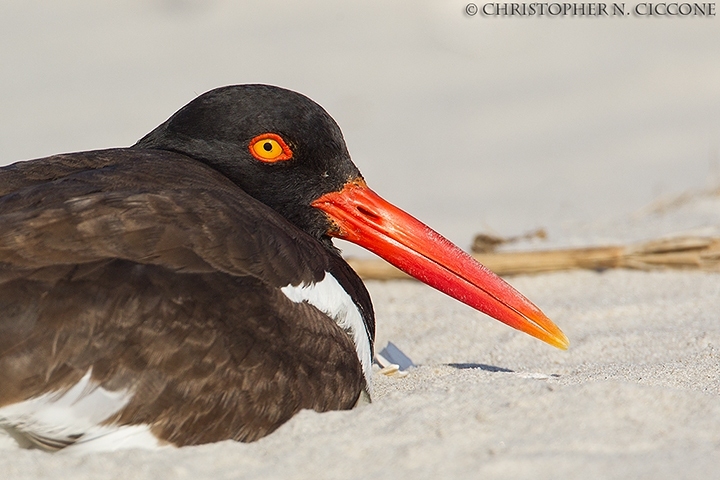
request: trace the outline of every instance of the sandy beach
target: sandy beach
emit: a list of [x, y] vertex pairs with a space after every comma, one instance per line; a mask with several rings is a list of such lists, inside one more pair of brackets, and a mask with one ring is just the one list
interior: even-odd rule
[[720, 459], [720, 351], [720, 285], [716, 274], [693, 272], [655, 272], [610, 271], [561, 273], [513, 278], [512, 283], [537, 301], [566, 331], [571, 340], [571, 349], [563, 353], [507, 328], [416, 282], [368, 282], [378, 312], [378, 346], [391, 340], [418, 364], [404, 379], [375, 374], [374, 403], [352, 411], [327, 413], [303, 412], [272, 435], [253, 444], [224, 443], [176, 450], [119, 452], [80, 457], [21, 450], [6, 442], [0, 456], [0, 469], [11, 479], [62, 478], [209, 478], [386, 478], [642, 478], [653, 479], [714, 478]]
[[[199, 93], [224, 84], [259, 82], [280, 85], [305, 93], [323, 105], [341, 125], [354, 160], [373, 189], [468, 249], [475, 232], [514, 235], [541, 227], [548, 231], [547, 241], [512, 245], [512, 250], [626, 244], [679, 234], [720, 236], [720, 34], [718, 18], [468, 18], [461, 2], [376, 1], [341, 6], [336, 2], [250, 2], [169, 0], [95, 3], [79, 0], [51, 6], [41, 2], [0, 2], [0, 165], [51, 154], [132, 144]], [[377, 314], [377, 351], [391, 341], [417, 364], [403, 378], [374, 374], [373, 404], [355, 410], [329, 413], [302, 412], [270, 436], [250, 445], [228, 442], [197, 447], [75, 456], [19, 449], [9, 437], [0, 434], [0, 478], [11, 480], [50, 478], [97, 479], [418, 479], [555, 479], [559, 478], [716, 479], [720, 470], [720, 274], [711, 271], [566, 271], [507, 278], [562, 328], [572, 342], [568, 351], [558, 351], [414, 281], [367, 281]]]

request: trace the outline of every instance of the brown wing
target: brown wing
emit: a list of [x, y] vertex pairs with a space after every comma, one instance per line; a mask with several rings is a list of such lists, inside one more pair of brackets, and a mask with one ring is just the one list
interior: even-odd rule
[[92, 381], [110, 391], [128, 390], [134, 393], [128, 405], [107, 422], [120, 425], [147, 424], [155, 435], [180, 446], [229, 439], [252, 441], [272, 431], [301, 409], [329, 410], [353, 407], [365, 383], [352, 341], [332, 320], [308, 304], [290, 302], [277, 287], [286, 284], [288, 272], [299, 272], [302, 281], [322, 279], [323, 257], [328, 255], [319, 244], [205, 166], [170, 153], [111, 150], [44, 159], [43, 165], [22, 164], [0, 174], [0, 288], [0, 407], [50, 392], [67, 390], [92, 369]]
[[86, 263], [100, 259], [117, 258], [164, 266], [175, 271], [221, 271], [237, 275], [252, 274], [275, 286], [285, 285], [289, 276], [305, 282], [321, 280], [328, 263], [327, 253], [319, 243], [295, 227], [268, 207], [250, 197], [220, 174], [198, 162], [177, 154], [156, 150], [115, 149], [65, 155], [16, 164], [0, 171], [0, 263], [6, 264], [5, 271], [29, 269], [61, 264]]

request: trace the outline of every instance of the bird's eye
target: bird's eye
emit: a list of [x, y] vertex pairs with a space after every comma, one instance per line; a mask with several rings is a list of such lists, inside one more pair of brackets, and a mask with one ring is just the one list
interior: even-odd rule
[[255, 137], [250, 141], [249, 148], [251, 154], [260, 161], [270, 163], [287, 160], [291, 159], [293, 154], [291, 150], [283, 139], [279, 135], [272, 133], [265, 133]]

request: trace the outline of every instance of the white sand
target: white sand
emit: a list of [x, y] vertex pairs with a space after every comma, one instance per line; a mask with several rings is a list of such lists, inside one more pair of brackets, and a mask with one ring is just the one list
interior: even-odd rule
[[142, 479], [173, 478], [538, 478], [650, 478], [654, 479], [715, 478], [720, 464], [720, 283], [716, 274], [611, 271], [603, 273], [581, 272], [512, 278], [512, 282], [545, 309], [565, 330], [572, 342], [570, 351], [561, 352], [503, 326], [416, 282], [369, 282], [379, 318], [378, 345], [391, 339], [420, 366], [401, 379], [376, 375], [374, 404], [353, 411], [325, 413], [303, 412], [271, 436], [253, 444], [226, 443], [158, 452], [133, 451], [77, 458], [16, 449], [9, 445], [0, 454], [0, 469], [8, 479], [65, 478], [125, 478]]
[[[586, 245], [643, 240], [680, 231], [719, 233], [720, 199], [708, 195], [658, 215], [637, 210], [657, 197], [716, 185], [720, 178], [720, 41], [717, 18], [484, 19], [463, 17], [464, 3], [412, 0], [352, 2], [317, 0], [307, 2], [204, 0], [72, 1], [51, 3], [29, 0], [0, 3], [0, 164], [61, 152], [131, 144], [200, 92], [228, 83], [267, 82], [301, 91], [321, 102], [342, 125], [353, 157], [374, 189], [466, 247], [479, 229], [510, 236], [535, 227], [548, 227], [551, 245]], [[420, 366], [403, 379], [377, 377], [374, 404], [351, 412], [302, 413], [271, 436], [251, 445], [230, 443], [155, 452], [138, 451], [79, 457], [20, 450], [0, 436], [0, 479], [71, 478], [75, 479], [386, 478], [646, 478], [650, 479], [719, 478], [720, 463], [720, 276], [706, 273], [609, 271], [604, 273], [576, 272], [510, 279], [564, 329], [572, 348], [563, 353], [488, 319], [416, 282], [369, 283], [378, 314], [378, 347], [391, 339]]]

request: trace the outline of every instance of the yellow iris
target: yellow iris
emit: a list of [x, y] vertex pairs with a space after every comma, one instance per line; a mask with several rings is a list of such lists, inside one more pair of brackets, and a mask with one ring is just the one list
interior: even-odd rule
[[260, 157], [267, 160], [271, 160], [276, 158], [280, 156], [283, 152], [283, 150], [279, 143], [275, 140], [270, 138], [266, 138], [258, 141], [254, 143], [253, 148], [254, 152]]
[[292, 151], [281, 137], [274, 133], [265, 133], [252, 139], [249, 145], [250, 153], [257, 159], [264, 162], [268, 162], [272, 163], [291, 159], [293, 155]]

